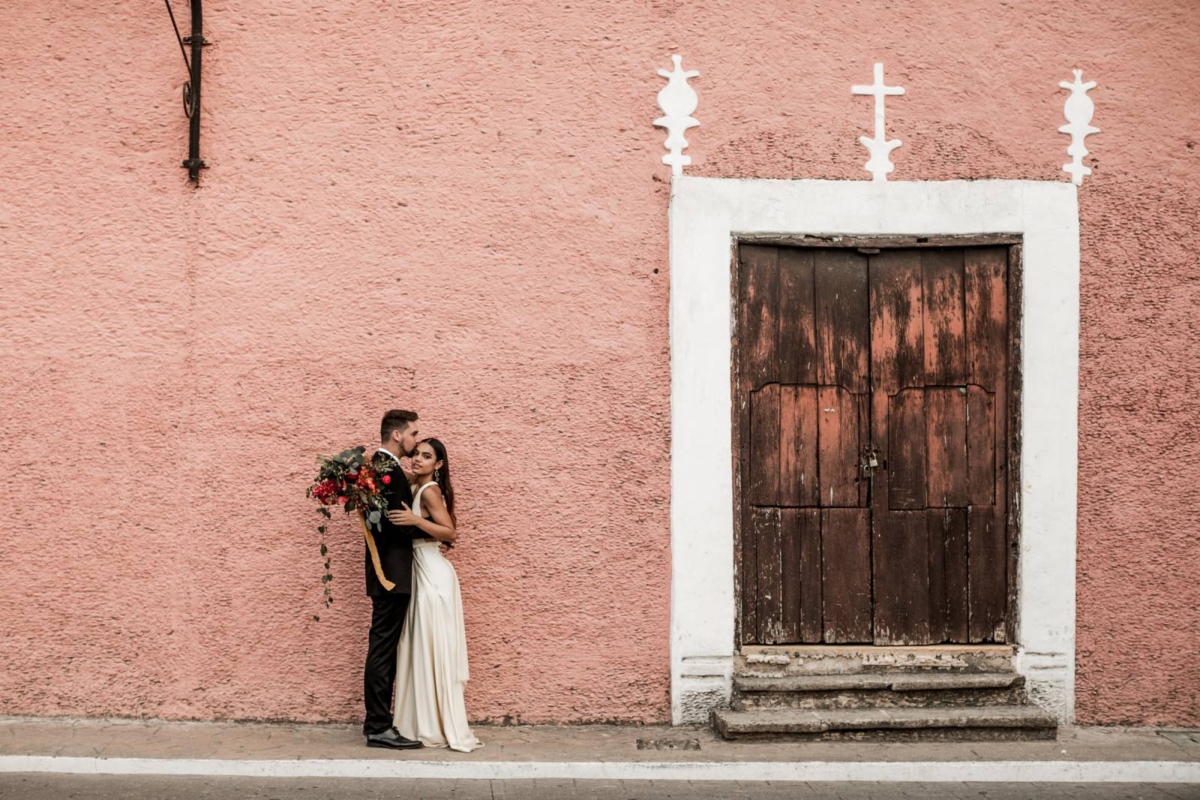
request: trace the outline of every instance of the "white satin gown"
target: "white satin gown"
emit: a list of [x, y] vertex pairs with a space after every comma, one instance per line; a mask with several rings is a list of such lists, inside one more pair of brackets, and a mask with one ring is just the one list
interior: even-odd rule
[[[469, 727], [463, 691], [469, 675], [460, 585], [454, 568], [441, 551], [439, 541], [424, 539], [414, 541], [412, 593], [398, 650], [394, 725], [402, 735], [432, 747], [446, 747], [463, 753], [483, 747]], [[433, 483], [427, 483], [414, 493], [412, 513], [422, 517], [421, 494]]]

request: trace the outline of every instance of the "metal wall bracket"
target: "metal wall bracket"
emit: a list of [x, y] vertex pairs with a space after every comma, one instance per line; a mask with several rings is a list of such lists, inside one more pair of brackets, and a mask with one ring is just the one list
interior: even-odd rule
[[[201, 0], [190, 0], [191, 22], [191, 33], [185, 37], [180, 35], [169, 0], [164, 0], [190, 77], [183, 87], [183, 101], [185, 114], [189, 120], [189, 156], [180, 165], [188, 170], [190, 181], [198, 182], [199, 170], [208, 167], [200, 156], [200, 141], [201, 54], [203, 46], [211, 43], [203, 37]], [[188, 57], [187, 47], [191, 49], [191, 58]]]

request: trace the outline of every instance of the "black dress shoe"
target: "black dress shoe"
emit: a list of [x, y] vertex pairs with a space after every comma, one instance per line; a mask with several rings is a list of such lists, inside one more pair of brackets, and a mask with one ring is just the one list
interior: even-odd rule
[[378, 734], [367, 735], [367, 746], [392, 749], [416, 749], [424, 747], [422, 742], [408, 739], [400, 735], [394, 727]]

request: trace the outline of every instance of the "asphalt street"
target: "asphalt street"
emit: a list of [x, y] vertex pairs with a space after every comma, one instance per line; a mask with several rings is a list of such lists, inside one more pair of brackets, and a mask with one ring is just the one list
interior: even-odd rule
[[398, 800], [553, 800], [576, 798], [600, 798], [604, 800], [689, 800], [707, 798], [810, 798], [814, 800], [889, 800], [893, 798], [932, 800], [1200, 800], [1200, 785], [1141, 784], [849, 783], [754, 783], [742, 782], [515, 780], [270, 779], [90, 775], [0, 774], [0, 800], [97, 800], [110, 798], [192, 800]]

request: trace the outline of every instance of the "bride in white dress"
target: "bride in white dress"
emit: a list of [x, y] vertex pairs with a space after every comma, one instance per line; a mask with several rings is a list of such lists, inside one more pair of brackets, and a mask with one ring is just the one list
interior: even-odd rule
[[420, 441], [412, 457], [413, 508], [389, 511], [388, 517], [394, 524], [418, 526], [430, 538], [413, 540], [413, 592], [398, 649], [394, 725], [404, 737], [421, 741], [424, 745], [468, 752], [483, 746], [470, 729], [465, 708], [464, 687], [469, 677], [460, 585], [454, 568], [442, 553], [442, 544], [451, 545], [456, 539], [454, 500], [445, 447], [438, 439]]

